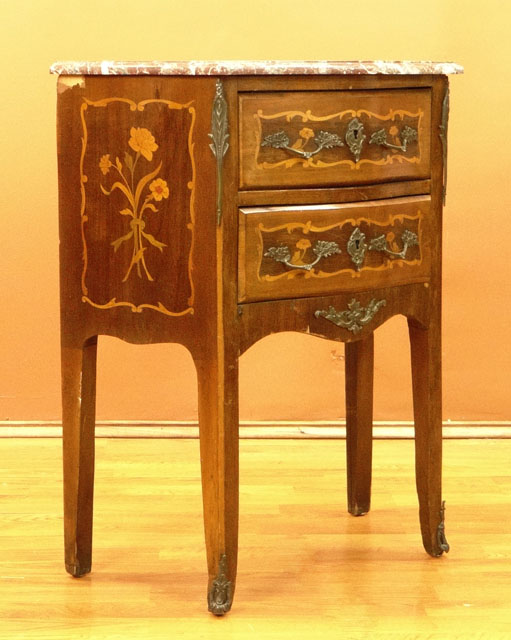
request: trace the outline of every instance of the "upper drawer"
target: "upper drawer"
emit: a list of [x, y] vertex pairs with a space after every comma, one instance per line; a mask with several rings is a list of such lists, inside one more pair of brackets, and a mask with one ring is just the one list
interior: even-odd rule
[[431, 94], [429, 88], [404, 90], [330, 91], [240, 94], [240, 185], [241, 189], [329, 186], [378, 182], [390, 180], [428, 178], [430, 174], [430, 140]]

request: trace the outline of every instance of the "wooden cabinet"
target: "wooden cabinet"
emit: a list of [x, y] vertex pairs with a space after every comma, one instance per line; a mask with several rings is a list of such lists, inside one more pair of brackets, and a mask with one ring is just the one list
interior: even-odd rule
[[426, 551], [435, 556], [447, 551], [441, 491], [441, 356], [440, 349], [441, 223], [446, 174], [448, 91], [446, 74], [460, 72], [458, 65], [429, 63], [58, 63], [58, 125], [66, 569], [76, 577], [91, 570], [95, 387], [97, 336], [106, 333], [134, 343], [179, 342], [190, 350], [197, 369], [204, 514], [209, 577], [208, 606], [218, 616], [231, 609], [236, 577], [238, 501], [238, 357], [257, 340], [276, 331], [298, 331], [346, 343], [348, 510], [356, 516], [368, 512], [370, 501], [373, 353], [373, 330], [397, 313], [409, 318], [416, 434], [416, 463], [422, 537]]

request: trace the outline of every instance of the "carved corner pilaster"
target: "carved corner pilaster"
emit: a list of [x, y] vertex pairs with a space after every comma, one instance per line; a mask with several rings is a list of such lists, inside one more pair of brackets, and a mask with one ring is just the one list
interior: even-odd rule
[[208, 594], [208, 610], [215, 615], [221, 616], [228, 612], [231, 609], [233, 592], [232, 582], [228, 580], [226, 575], [227, 571], [227, 561], [226, 556], [224, 553], [220, 558], [218, 574], [212, 584]]

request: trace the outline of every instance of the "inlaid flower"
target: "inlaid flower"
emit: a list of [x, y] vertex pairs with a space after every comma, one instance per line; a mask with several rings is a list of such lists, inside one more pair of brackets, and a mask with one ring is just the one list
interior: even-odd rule
[[169, 194], [169, 189], [166, 181], [160, 178], [153, 180], [149, 186], [149, 188], [153, 197], [155, 201], [160, 201], [164, 198], [168, 198]]
[[311, 242], [307, 239], [300, 239], [296, 244], [296, 246], [298, 249], [305, 250], [311, 247]]
[[314, 131], [310, 128], [304, 127], [299, 132], [299, 136], [307, 140], [314, 137], [315, 135]]
[[111, 167], [113, 166], [112, 162], [110, 160], [110, 154], [106, 154], [101, 157], [99, 164], [99, 166], [104, 176], [105, 175], [106, 175]]
[[149, 161], [153, 159], [153, 154], [158, 148], [154, 137], [148, 129], [144, 128], [138, 128], [132, 127], [130, 131], [130, 136], [129, 145], [134, 151], [139, 152]]

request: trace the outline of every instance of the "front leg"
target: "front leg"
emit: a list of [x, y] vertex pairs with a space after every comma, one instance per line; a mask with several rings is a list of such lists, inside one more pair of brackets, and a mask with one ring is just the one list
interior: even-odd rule
[[93, 502], [94, 466], [94, 435], [95, 421], [97, 336], [87, 341], [82, 347], [62, 347], [61, 354], [62, 376], [64, 492], [65, 557], [66, 570], [73, 576], [79, 577], [91, 571]]
[[234, 593], [237, 566], [238, 529], [238, 358], [232, 343], [224, 349], [222, 336], [218, 336], [216, 353], [203, 354], [195, 359], [198, 378], [199, 424], [204, 518], [208, 567], [208, 608], [214, 615], [222, 615], [230, 610]]
[[355, 516], [365, 515], [369, 510], [371, 495], [372, 455], [373, 397], [374, 341], [372, 332], [363, 340], [345, 343], [345, 377], [346, 399], [346, 432], [348, 511]]
[[439, 556], [450, 549], [445, 538], [444, 521], [444, 506], [441, 493], [442, 437], [440, 321], [434, 318], [429, 328], [422, 328], [412, 320], [408, 320], [411, 350], [415, 431], [416, 465], [416, 479], [419, 502], [420, 521], [423, 542], [426, 552], [433, 556]]

